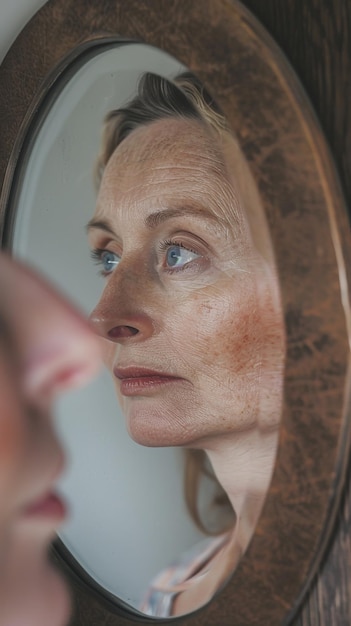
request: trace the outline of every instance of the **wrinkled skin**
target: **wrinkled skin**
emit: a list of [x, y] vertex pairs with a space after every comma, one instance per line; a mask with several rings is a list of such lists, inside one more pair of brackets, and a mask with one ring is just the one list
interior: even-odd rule
[[[172, 445], [211, 446], [222, 434], [245, 431], [259, 424], [267, 429], [277, 424], [276, 412], [264, 410], [265, 376], [275, 376], [277, 355], [281, 353], [281, 322], [275, 275], [253, 240], [248, 222], [232, 180], [228, 146], [216, 146], [215, 140], [196, 121], [162, 120], [137, 129], [119, 146], [109, 161], [103, 177], [94, 218], [90, 230], [91, 247], [112, 252], [119, 262], [106, 277], [106, 285], [99, 303], [92, 314], [92, 319], [103, 337], [110, 341], [105, 346], [105, 361], [112, 372], [115, 367], [142, 366], [172, 374], [182, 380], [145, 397], [123, 397], [122, 402], [131, 436], [143, 445]], [[171, 243], [184, 246], [188, 261], [180, 269], [167, 266], [167, 248]]]

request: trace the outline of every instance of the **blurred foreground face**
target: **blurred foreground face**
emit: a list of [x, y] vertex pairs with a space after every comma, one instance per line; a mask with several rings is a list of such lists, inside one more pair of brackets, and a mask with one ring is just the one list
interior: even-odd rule
[[68, 621], [70, 603], [67, 589], [59, 574], [48, 563], [47, 550], [58, 526], [66, 516], [65, 505], [55, 493], [55, 483], [64, 466], [63, 453], [54, 431], [51, 412], [54, 399], [62, 391], [86, 382], [97, 369], [99, 362], [99, 349], [87, 323], [43, 281], [23, 266], [1, 253], [0, 258], [0, 626], [61, 626]]

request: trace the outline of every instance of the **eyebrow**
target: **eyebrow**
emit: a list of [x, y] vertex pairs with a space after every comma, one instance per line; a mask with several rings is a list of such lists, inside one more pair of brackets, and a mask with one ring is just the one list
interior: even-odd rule
[[151, 229], [155, 228], [169, 219], [186, 216], [195, 217], [199, 220], [204, 218], [212, 222], [218, 226], [223, 226], [220, 219], [215, 216], [214, 214], [202, 207], [199, 208], [186, 206], [178, 207], [161, 210], [151, 214], [145, 218], [145, 225]]
[[90, 220], [89, 221], [85, 227], [87, 232], [88, 232], [93, 229], [99, 229], [104, 231], [114, 236], [116, 236], [116, 234], [112, 228], [107, 221], [103, 220], [95, 220], [94, 218]]
[[[173, 218], [186, 216], [195, 217], [198, 219], [204, 218], [213, 223], [220, 231], [227, 230], [227, 227], [223, 220], [222, 220], [209, 211], [203, 208], [187, 207], [181, 206], [183, 207], [169, 208], [154, 212], [147, 216], [144, 221], [146, 227], [153, 229], [157, 227], [166, 221]], [[85, 227], [88, 232], [92, 229], [100, 229], [116, 237], [116, 234], [107, 220], [95, 220], [93, 217]]]

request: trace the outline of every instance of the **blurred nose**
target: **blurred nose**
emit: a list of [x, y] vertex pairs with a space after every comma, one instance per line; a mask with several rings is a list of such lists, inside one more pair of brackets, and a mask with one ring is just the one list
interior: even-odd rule
[[43, 394], [51, 397], [62, 390], [86, 383], [96, 373], [101, 361], [99, 342], [88, 322], [81, 317], [52, 287], [26, 267], [5, 257], [1, 259], [0, 282], [0, 290], [4, 295], [1, 307], [10, 323], [12, 339], [21, 370], [24, 390], [33, 400], [38, 400]]
[[109, 280], [98, 304], [90, 315], [90, 319], [98, 334], [105, 339], [119, 344], [134, 343], [146, 340], [156, 332], [155, 321], [150, 313], [150, 301], [152, 297], [150, 285], [147, 281], [146, 277], [132, 271], [119, 268]]

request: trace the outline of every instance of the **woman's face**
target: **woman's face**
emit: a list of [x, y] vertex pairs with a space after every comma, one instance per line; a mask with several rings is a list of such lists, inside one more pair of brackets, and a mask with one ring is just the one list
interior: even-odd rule
[[88, 228], [94, 257], [101, 266], [105, 284], [102, 296], [91, 317], [103, 337], [105, 360], [114, 377], [131, 436], [143, 445], [182, 445], [210, 447], [217, 437], [227, 433], [276, 426], [277, 416], [270, 405], [269, 390], [280, 369], [282, 354], [282, 332], [279, 300], [274, 270], [265, 260], [252, 238], [250, 227], [236, 188], [231, 159], [230, 140], [217, 138], [195, 121], [166, 119], [135, 129], [118, 147], [109, 161], [102, 180], [95, 215]]
[[63, 451], [55, 435], [51, 413], [53, 400], [61, 391], [87, 381], [98, 366], [99, 350], [96, 340], [87, 324], [40, 279], [28, 270], [2, 253], [0, 257], [0, 463], [0, 626], [61, 626], [68, 621], [69, 599], [65, 584], [48, 562], [47, 550], [57, 528], [66, 516], [64, 505], [54, 492], [55, 482], [62, 471], [64, 463]]

